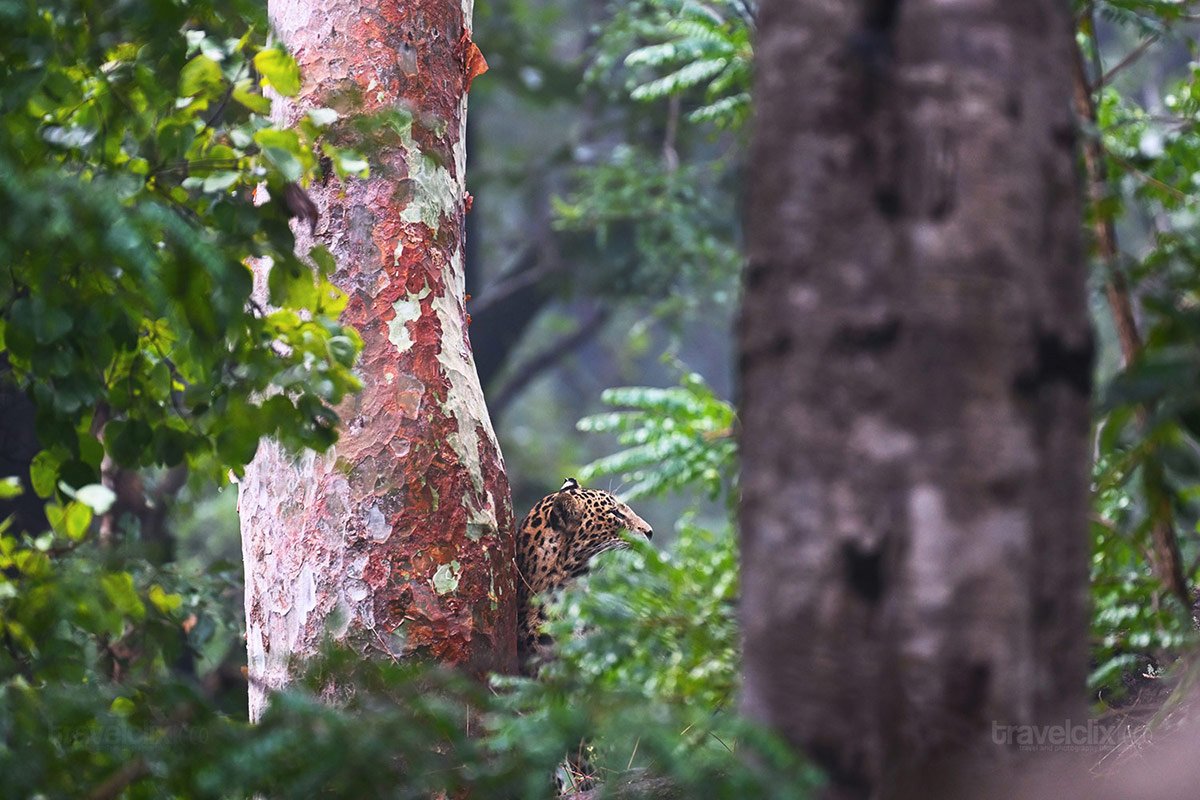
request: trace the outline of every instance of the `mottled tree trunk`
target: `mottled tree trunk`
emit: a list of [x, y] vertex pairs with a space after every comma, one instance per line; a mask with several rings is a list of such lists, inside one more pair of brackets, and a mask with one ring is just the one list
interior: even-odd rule
[[331, 106], [349, 115], [397, 109], [412, 115], [412, 129], [391, 127], [372, 153], [372, 178], [311, 186], [321, 216], [314, 237], [299, 235], [302, 249], [316, 241], [328, 247], [339, 261], [334, 280], [351, 298], [342, 319], [359, 329], [365, 344], [359, 370], [366, 387], [340, 409], [343, 421], [339, 443], [326, 454], [293, 457], [264, 442], [241, 487], [240, 503], [246, 575], [246, 608], [252, 719], [262, 712], [266, 692], [288, 682], [288, 657], [311, 654], [327, 633], [376, 658], [423, 656], [478, 671], [511, 669], [515, 663], [515, 600], [511, 513], [508, 484], [470, 353], [464, 307], [463, 232], [466, 209], [464, 127], [467, 90], [482, 61], [469, 36], [472, 0], [271, 0], [268, 11], [277, 32], [293, 51], [302, 70], [305, 88], [295, 101], [277, 102], [285, 121], [294, 121], [312, 107]]
[[759, 20], [757, 110], [748, 216], [749, 261], [740, 331], [742, 402], [745, 708], [819, 761], [844, 797], [901, 796], [930, 791], [1006, 751], [992, 744], [994, 725], [1057, 723], [1085, 714], [1087, 442], [1092, 343], [1086, 309], [1070, 86], [1072, 35], [1069, 4], [1055, 0], [904, 1], [765, 0]]

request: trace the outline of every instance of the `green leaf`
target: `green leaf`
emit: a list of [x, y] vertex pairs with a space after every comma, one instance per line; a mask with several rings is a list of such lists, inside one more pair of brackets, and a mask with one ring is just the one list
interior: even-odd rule
[[64, 515], [62, 532], [73, 541], [82, 540], [86, 535], [93, 518], [92, 509], [80, 502], [71, 502], [66, 506]]
[[316, 127], [326, 127], [332, 124], [338, 120], [340, 116], [336, 110], [329, 108], [322, 107], [308, 110], [308, 116]]
[[318, 272], [321, 277], [327, 277], [333, 274], [336, 270], [337, 265], [336, 260], [329, 250], [322, 245], [317, 245], [310, 249], [309, 254], [310, 259], [318, 266]]
[[192, 443], [191, 439], [186, 432], [164, 427], [156, 430], [154, 434], [154, 458], [155, 462], [164, 466], [175, 466], [183, 461]]
[[[31, 317], [33, 337], [40, 344], [50, 344], [63, 338], [73, 328], [73, 321], [69, 314], [61, 308], [49, 306], [43, 298], [34, 298], [28, 307]], [[13, 316], [16, 320], [18, 312], [16, 306], [22, 302], [18, 301], [14, 306]]]
[[17, 476], [6, 477], [0, 480], [0, 499], [11, 499], [20, 496], [23, 492], [23, 488], [20, 480]]
[[262, 49], [253, 59], [255, 68], [272, 87], [283, 96], [295, 96], [300, 90], [300, 74], [298, 66], [290, 54], [279, 48]]
[[205, 55], [198, 55], [185, 65], [181, 73], [179, 91], [181, 96], [190, 97], [221, 86], [223, 79], [220, 65]]
[[36, 644], [22, 624], [14, 620], [9, 620], [4, 623], [8, 635], [22, 647], [28, 651], [36, 652], [37, 648]]
[[98, 470], [101, 464], [104, 452], [103, 445], [98, 438], [89, 433], [85, 432], [79, 434], [78, 441], [81, 461], [95, 469]]
[[105, 575], [101, 580], [102, 587], [111, 604], [125, 616], [135, 619], [142, 619], [145, 615], [145, 607], [136, 592], [132, 575], [127, 572], [118, 572]]
[[293, 270], [284, 264], [276, 264], [271, 269], [268, 277], [269, 297], [274, 304], [303, 308], [310, 308], [315, 302], [317, 295], [317, 288], [312, 273], [302, 268]]
[[120, 717], [128, 717], [132, 715], [136, 709], [136, 705], [131, 699], [124, 697], [116, 697], [110, 705], [110, 711]]
[[271, 103], [270, 99], [258, 93], [253, 91], [248, 87], [240, 84], [234, 88], [232, 95], [233, 99], [253, 112], [262, 115], [266, 115], [270, 113], [271, 107]]
[[242, 176], [240, 172], [230, 171], [218, 171], [211, 174], [204, 178], [202, 185], [202, 191], [209, 193], [220, 193], [224, 192], [237, 183]]
[[126, 466], [135, 466], [141, 463], [146, 449], [153, 439], [153, 431], [147, 423], [139, 419], [109, 421], [105, 429], [105, 440], [108, 451], [119, 464]]
[[44, 499], [51, 498], [58, 484], [58, 471], [62, 461], [49, 450], [44, 450], [36, 454], [32, 460], [30, 468], [30, 476], [32, 487], [37, 496]]
[[167, 593], [159, 584], [153, 584], [148, 591], [148, 598], [152, 604], [163, 614], [171, 613], [181, 607], [183, 600], [179, 594], [175, 594]]
[[369, 165], [365, 158], [353, 150], [335, 147], [326, 143], [322, 145], [323, 151], [332, 162], [336, 173], [340, 178], [351, 177], [369, 177]]
[[311, 167], [312, 155], [301, 143], [295, 131], [287, 130], [265, 129], [255, 134], [255, 140], [263, 149], [264, 156], [279, 169], [286, 181], [299, 182], [306, 167]]

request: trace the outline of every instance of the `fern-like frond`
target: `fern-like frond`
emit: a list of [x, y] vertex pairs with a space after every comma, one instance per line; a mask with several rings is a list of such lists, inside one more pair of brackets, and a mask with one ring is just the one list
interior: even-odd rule
[[631, 497], [645, 497], [698, 485], [714, 498], [733, 488], [736, 448], [732, 435], [735, 417], [732, 406], [716, 397], [698, 375], [688, 373], [676, 388], [624, 387], [606, 390], [602, 396], [604, 403], [623, 409], [583, 418], [577, 425], [583, 431], [616, 434], [623, 449], [586, 466], [579, 477], [586, 481], [605, 476], [616, 476], [629, 487], [625, 493]]
[[631, 97], [636, 100], [646, 101], [663, 98], [701, 84], [723, 71], [728, 64], [728, 60], [724, 58], [695, 61], [670, 74], [638, 86], [632, 90]]

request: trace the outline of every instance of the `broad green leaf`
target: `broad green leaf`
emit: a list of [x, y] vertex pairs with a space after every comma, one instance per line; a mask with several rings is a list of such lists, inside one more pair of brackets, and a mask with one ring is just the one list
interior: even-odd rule
[[240, 82], [233, 90], [232, 95], [233, 99], [255, 113], [263, 115], [269, 114], [271, 109], [271, 101], [266, 97], [252, 90], [248, 81], [244, 83]]
[[306, 169], [312, 166], [312, 155], [304, 146], [295, 131], [270, 129], [265, 129], [255, 134], [255, 140], [263, 149], [264, 154], [280, 171], [287, 181], [298, 182]]
[[116, 572], [105, 575], [100, 581], [106, 596], [115, 608], [124, 615], [136, 619], [142, 619], [145, 615], [145, 608], [135, 589], [133, 578], [128, 572]]
[[310, 120], [318, 127], [326, 127], [331, 125], [339, 119], [339, 115], [336, 110], [329, 108], [322, 107], [311, 109], [307, 112]]
[[86, 535], [93, 518], [92, 509], [80, 502], [71, 502], [65, 508], [62, 531], [72, 541], [82, 540]]
[[279, 48], [269, 48], [260, 51], [253, 59], [255, 68], [272, 87], [282, 95], [290, 97], [296, 95], [300, 89], [300, 74], [298, 66], [290, 54]]
[[204, 178], [201, 189], [205, 192], [212, 192], [219, 193], [227, 190], [238, 182], [243, 177], [241, 173], [233, 171], [222, 171], [218, 172], [214, 172]]
[[155, 584], [150, 587], [147, 596], [151, 603], [162, 613], [167, 614], [176, 610], [181, 607], [183, 601], [181, 595], [168, 593], [159, 584]]
[[190, 97], [214, 88], [218, 88], [222, 85], [223, 79], [220, 65], [205, 55], [198, 55], [185, 65], [181, 73], [179, 91], [181, 96]]
[[116, 697], [110, 705], [110, 709], [116, 716], [127, 717], [132, 715], [136, 709], [135, 703], [130, 699], [126, 697]]
[[142, 460], [146, 449], [153, 439], [153, 432], [149, 424], [139, 419], [117, 420], [108, 423], [105, 429], [105, 440], [108, 451], [119, 464], [130, 466], [138, 465]]
[[13, 476], [0, 479], [0, 499], [11, 499], [20, 496], [23, 492], [23, 488], [19, 477]]
[[317, 265], [319, 274], [323, 277], [330, 277], [336, 270], [337, 265], [334, 257], [324, 245], [318, 245], [309, 250], [309, 258]]
[[59, 482], [58, 471], [61, 464], [60, 459], [49, 450], [44, 450], [36, 454], [32, 460], [30, 468], [30, 475], [32, 487], [37, 495], [44, 499], [51, 498]]
[[365, 158], [353, 150], [335, 147], [325, 142], [322, 146], [323, 151], [333, 164], [335, 172], [340, 178], [351, 177], [360, 177], [364, 178], [369, 176], [369, 165]]

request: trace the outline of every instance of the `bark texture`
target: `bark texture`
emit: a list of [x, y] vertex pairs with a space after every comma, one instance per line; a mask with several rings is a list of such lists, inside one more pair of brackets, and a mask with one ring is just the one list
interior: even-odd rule
[[266, 692], [288, 682], [288, 659], [313, 653], [327, 633], [377, 658], [422, 656], [476, 670], [511, 670], [515, 664], [515, 574], [509, 488], [468, 344], [464, 305], [463, 230], [468, 202], [464, 184], [466, 93], [472, 78], [483, 69], [482, 57], [470, 38], [471, 0], [270, 0], [271, 23], [299, 61], [305, 85], [299, 97], [276, 105], [290, 123], [313, 107], [332, 106], [347, 116], [397, 109], [412, 115], [411, 129], [393, 127], [372, 153], [372, 178], [309, 187], [321, 214], [313, 236], [302, 230], [298, 244], [305, 251], [315, 238], [339, 260], [335, 281], [351, 298], [342, 318], [357, 327], [365, 343], [359, 370], [366, 388], [340, 408], [343, 424], [340, 442], [326, 454], [293, 457], [264, 442], [241, 487], [240, 503], [246, 575], [246, 608], [252, 719], [261, 714]]
[[746, 711], [775, 727], [829, 770], [839, 797], [924, 795], [1004, 752], [992, 744], [992, 727], [1083, 719], [1086, 669], [1088, 426], [1092, 341], [1086, 309], [1071, 94], [1072, 31], [1068, 4], [1054, 0], [764, 1], [759, 21], [757, 109], [748, 213], [749, 258], [740, 331], [743, 577]]

